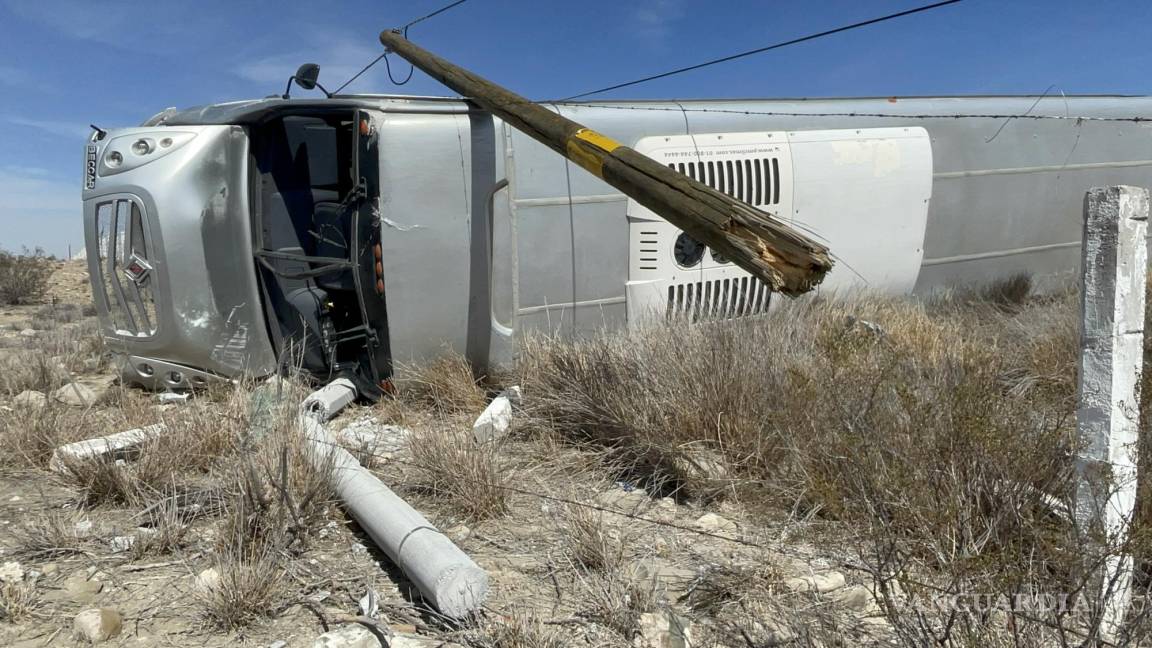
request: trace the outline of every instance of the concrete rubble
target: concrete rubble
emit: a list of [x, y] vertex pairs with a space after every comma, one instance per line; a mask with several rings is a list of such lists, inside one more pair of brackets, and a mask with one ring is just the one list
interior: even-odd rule
[[121, 631], [123, 622], [121, 614], [113, 608], [104, 607], [84, 610], [74, 618], [73, 628], [77, 638], [94, 644], [107, 641], [119, 635]]
[[715, 513], [706, 513], [696, 520], [694, 525], [698, 530], [714, 534], [731, 536], [738, 533], [738, 528], [735, 523]]
[[640, 614], [639, 619], [639, 633], [634, 642], [635, 648], [691, 648], [697, 645], [694, 640], [691, 621], [668, 610]]
[[476, 420], [473, 426], [473, 439], [478, 445], [502, 438], [507, 435], [510, 429], [513, 415], [513, 406], [519, 406], [522, 399], [522, 394], [519, 386], [513, 386], [505, 390], [490, 402], [487, 407]]
[[43, 407], [47, 404], [48, 399], [47, 395], [41, 392], [32, 390], [27, 390], [18, 394], [12, 399], [12, 403], [17, 406], [26, 409], [37, 409]]
[[59, 473], [67, 472], [68, 463], [87, 460], [107, 455], [116, 458], [129, 453], [142, 444], [164, 432], [167, 428], [163, 423], [130, 430], [108, 436], [85, 440], [61, 446], [54, 451], [49, 463], [50, 469]]
[[834, 571], [830, 571], [821, 573], [790, 578], [784, 581], [784, 586], [793, 592], [807, 592], [826, 593], [845, 587], [846, 581], [842, 573]]
[[76, 407], [90, 407], [97, 404], [105, 399], [114, 381], [110, 376], [105, 378], [77, 380], [61, 387], [52, 393], [52, 399], [63, 404]]
[[342, 409], [353, 402], [357, 395], [357, 391], [351, 380], [341, 378], [332, 381], [324, 387], [310, 394], [301, 405], [301, 410], [315, 417], [321, 422], [325, 422], [331, 419]]

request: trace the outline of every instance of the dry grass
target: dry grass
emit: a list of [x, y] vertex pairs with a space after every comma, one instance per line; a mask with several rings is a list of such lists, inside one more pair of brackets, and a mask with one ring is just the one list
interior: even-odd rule
[[287, 583], [284, 568], [275, 552], [263, 545], [255, 546], [248, 543], [242, 535], [231, 537], [225, 548], [216, 552], [213, 567], [219, 574], [219, 582], [215, 586], [196, 588], [193, 594], [203, 617], [209, 625], [219, 630], [230, 632], [273, 617], [282, 610], [288, 598]]
[[23, 348], [14, 352], [0, 354], [0, 394], [15, 395], [27, 390], [49, 393], [70, 381], [69, 374], [89, 374], [102, 372], [108, 369], [110, 360], [99, 332], [99, 325], [94, 319], [43, 332], [35, 338], [33, 349]]
[[32, 616], [39, 605], [39, 599], [35, 582], [19, 582], [15, 583], [3, 582], [0, 586], [0, 622], [11, 623], [18, 623]]
[[563, 510], [565, 537], [565, 541], [572, 559], [576, 564], [588, 570], [601, 571], [612, 571], [622, 569], [625, 558], [625, 550], [620, 538], [614, 535], [605, 523], [603, 512], [582, 507], [568, 506]]
[[653, 583], [639, 582], [623, 571], [615, 571], [582, 578], [580, 582], [585, 594], [586, 607], [580, 612], [581, 616], [610, 630], [617, 634], [627, 642], [632, 642], [640, 632], [640, 616], [657, 608], [658, 597]]
[[514, 613], [498, 620], [487, 616], [481, 621], [477, 630], [470, 633], [467, 639], [468, 645], [477, 648], [565, 648], [571, 645], [570, 633], [559, 627], [546, 625], [538, 618], [520, 613]]
[[508, 510], [509, 490], [512, 477], [501, 457], [498, 444], [474, 445], [469, 430], [443, 425], [414, 430], [408, 441], [415, 472], [410, 485], [444, 499], [447, 504], [471, 520], [489, 519], [505, 514]]
[[39, 515], [26, 517], [7, 531], [10, 539], [15, 545], [13, 553], [22, 560], [43, 561], [63, 556], [86, 554], [98, 537], [90, 520], [76, 512], [47, 511]]
[[[1028, 300], [1023, 279], [980, 292], [950, 295], [928, 302], [871, 297], [790, 302], [764, 317], [687, 326], [677, 323], [580, 341], [528, 339], [521, 352], [520, 381], [529, 397], [525, 404], [533, 427], [574, 444], [602, 449], [608, 469], [655, 492], [693, 500], [737, 496], [746, 507], [844, 523], [857, 530], [856, 553], [881, 578], [927, 579], [947, 591], [1013, 592], [1025, 586], [1075, 592], [1092, 559], [1070, 559], [1083, 553], [1082, 537], [1053, 513], [1048, 500], [1068, 501], [1072, 472], [1078, 299], [1070, 293]], [[916, 640], [949, 643], [963, 625], [942, 619], [939, 636], [920, 633]]]
[[473, 373], [472, 368], [464, 358], [457, 354], [447, 353], [424, 365], [402, 367], [401, 371], [407, 378], [399, 383], [399, 397], [403, 400], [415, 400], [429, 405], [442, 413], [465, 413], [476, 415], [485, 408], [485, 395]]

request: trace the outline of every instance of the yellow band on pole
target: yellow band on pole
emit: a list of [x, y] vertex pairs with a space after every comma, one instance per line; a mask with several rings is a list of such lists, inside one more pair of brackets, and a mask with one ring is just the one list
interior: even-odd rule
[[573, 134], [566, 143], [566, 149], [569, 158], [583, 168], [598, 177], [603, 178], [603, 162], [600, 156], [594, 151], [589, 149], [588, 144], [604, 153], [610, 153], [621, 146], [618, 142], [604, 135], [590, 129], [583, 128]]
[[582, 128], [576, 132], [573, 136], [586, 142], [590, 143], [604, 151], [610, 153], [622, 145], [611, 138], [590, 129]]

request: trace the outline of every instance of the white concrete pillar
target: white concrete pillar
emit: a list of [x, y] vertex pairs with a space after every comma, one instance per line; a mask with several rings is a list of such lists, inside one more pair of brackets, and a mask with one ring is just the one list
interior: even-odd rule
[[339, 379], [312, 394], [302, 403], [298, 419], [301, 430], [310, 447], [309, 455], [314, 464], [332, 470], [332, 483], [346, 509], [372, 539], [409, 578], [426, 600], [446, 617], [462, 618], [479, 611], [488, 596], [489, 575], [422, 515], [385, 485], [337, 443], [321, 422], [334, 416], [357, 396], [355, 388], [349, 381]]
[[[1139, 419], [1138, 387], [1142, 370], [1149, 198], [1147, 189], [1124, 186], [1091, 189], [1086, 195], [1082, 264], [1082, 300], [1077, 422], [1081, 446], [1077, 464], [1076, 517], [1081, 529], [1105, 532], [1112, 545], [1126, 538], [1134, 510], [1136, 490], [1136, 454]], [[1109, 554], [1101, 580], [1105, 606], [1102, 632], [1114, 638], [1129, 606], [1132, 556]]]

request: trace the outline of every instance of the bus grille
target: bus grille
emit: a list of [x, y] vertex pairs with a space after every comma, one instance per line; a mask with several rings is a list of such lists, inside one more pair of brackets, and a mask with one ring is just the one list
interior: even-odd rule
[[725, 319], [767, 312], [772, 292], [765, 284], [750, 276], [696, 282], [673, 284], [668, 287], [667, 309], [666, 314], [667, 318], [685, 317], [692, 321], [711, 319]]
[[116, 197], [97, 204], [95, 224], [99, 274], [97, 290], [102, 292], [111, 324], [118, 336], [148, 337], [154, 335], [157, 329], [157, 314], [154, 293], [154, 271], [150, 256], [144, 208], [134, 197]]

